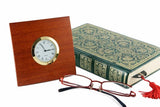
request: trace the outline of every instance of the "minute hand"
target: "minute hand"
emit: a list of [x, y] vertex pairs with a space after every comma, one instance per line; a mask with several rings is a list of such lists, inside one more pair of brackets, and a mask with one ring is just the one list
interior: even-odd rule
[[43, 45], [41, 43], [40, 46], [44, 49], [42, 50], [46, 51]]

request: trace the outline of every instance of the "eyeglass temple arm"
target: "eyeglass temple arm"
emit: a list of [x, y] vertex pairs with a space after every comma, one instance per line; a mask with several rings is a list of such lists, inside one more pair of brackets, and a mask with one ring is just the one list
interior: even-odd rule
[[72, 89], [77, 88], [79, 87], [64, 87], [66, 88], [61, 88], [57, 91], [61, 92], [66, 91]]
[[122, 106], [122, 107], [126, 107], [126, 106], [120, 99], [113, 95], [104, 91], [100, 91], [103, 93], [111, 96], [117, 100]]
[[[114, 98], [122, 105], [122, 107], [126, 107], [126, 105], [120, 99], [113, 95], [112, 94], [103, 91], [99, 91], [99, 92], [102, 92], [102, 93], [112, 96]], [[74, 89], [79, 87], [65, 87], [65, 88], [61, 88], [58, 90], [59, 92], [67, 91], [67, 90]], [[86, 89], [88, 89], [87, 87]], [[98, 90], [97, 90], [98, 91]]]

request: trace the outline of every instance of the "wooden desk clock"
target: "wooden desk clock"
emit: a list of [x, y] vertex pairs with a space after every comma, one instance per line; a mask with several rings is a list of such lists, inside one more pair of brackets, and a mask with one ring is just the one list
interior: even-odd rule
[[39, 20], [22, 22], [10, 23], [10, 27], [12, 40], [14, 54], [16, 70], [18, 86], [20, 86], [49, 81], [57, 79], [67, 74], [75, 74], [75, 64], [74, 53], [71, 28], [69, 17], [61, 17], [59, 18], [55, 18]]

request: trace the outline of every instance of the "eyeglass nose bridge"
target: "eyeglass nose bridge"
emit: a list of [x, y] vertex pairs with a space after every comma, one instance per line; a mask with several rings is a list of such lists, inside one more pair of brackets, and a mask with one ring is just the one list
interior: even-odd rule
[[[92, 80], [89, 86], [89, 89], [93, 90], [91, 89], [96, 89], [97, 90], [98, 89], [100, 92], [102, 89], [102, 82], [94, 80], [93, 82]], [[94, 84], [92, 83], [96, 83], [95, 82], [100, 84], [99, 88], [95, 88], [93, 86]]]

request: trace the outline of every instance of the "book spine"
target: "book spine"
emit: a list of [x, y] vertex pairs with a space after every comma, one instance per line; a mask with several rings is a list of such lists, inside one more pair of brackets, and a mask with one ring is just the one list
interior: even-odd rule
[[97, 57], [80, 50], [76, 48], [74, 48], [75, 53], [76, 65], [77, 66], [88, 71], [101, 77], [110, 81], [114, 81], [121, 82], [127, 84], [128, 73], [121, 69], [111, 65], [111, 64], [106, 62], [106, 61], [101, 59]]

